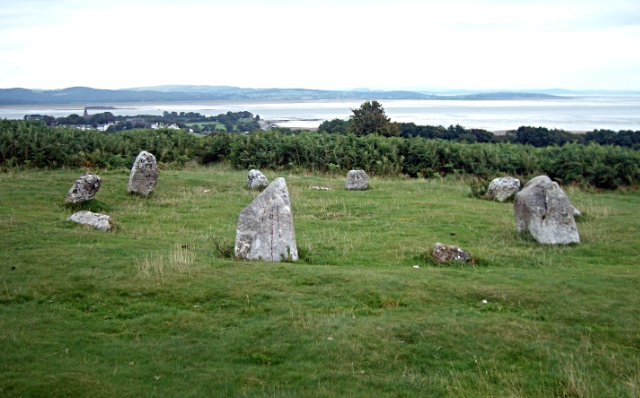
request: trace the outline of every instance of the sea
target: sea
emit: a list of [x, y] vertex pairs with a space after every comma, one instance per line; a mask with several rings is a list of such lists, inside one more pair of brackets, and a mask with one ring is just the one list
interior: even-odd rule
[[[537, 126], [576, 132], [591, 131], [595, 129], [626, 130], [640, 130], [640, 96], [601, 95], [597, 96], [565, 96], [553, 99], [535, 100], [392, 100], [380, 101], [390, 119], [397, 122], [411, 122], [421, 125], [449, 126], [458, 124], [467, 128], [479, 128], [500, 133], [523, 126]], [[99, 107], [89, 107], [89, 114], [109, 111], [115, 115], [132, 116], [141, 114], [160, 115], [164, 112], [197, 112], [209, 116], [227, 112], [248, 111], [280, 127], [316, 129], [323, 121], [337, 118], [347, 120], [352, 114], [351, 110], [359, 107], [363, 101], [302, 101], [298, 102], [224, 102], [103, 104]], [[83, 113], [85, 104], [66, 105], [0, 106], [0, 118], [21, 119], [26, 115], [35, 114], [49, 115], [57, 117]]]

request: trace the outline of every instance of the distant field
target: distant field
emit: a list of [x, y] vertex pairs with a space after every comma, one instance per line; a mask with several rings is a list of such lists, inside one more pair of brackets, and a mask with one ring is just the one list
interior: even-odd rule
[[[246, 174], [223, 165], [204, 167], [188, 165], [184, 170], [162, 170], [156, 191], [146, 199], [125, 194], [129, 170], [97, 171], [104, 181], [95, 201], [84, 207], [113, 216], [118, 229], [110, 234], [64, 222], [73, 211], [63, 206], [64, 196], [82, 170], [10, 171], [0, 174], [0, 397], [68, 396], [75, 397], [150, 396], [163, 397], [243, 396], [250, 397], [640, 397], [640, 209], [640, 194], [637, 189], [601, 193], [565, 187], [572, 203], [586, 215], [577, 223], [583, 244], [565, 247], [546, 247], [515, 231], [513, 205], [469, 198], [466, 182], [459, 179], [371, 179], [371, 190], [360, 192], [344, 191], [344, 176], [265, 172], [270, 181], [284, 175], [291, 193], [297, 239], [302, 259], [297, 263], [236, 262], [223, 253], [232, 248], [238, 214], [258, 193], [245, 190]], [[478, 259], [475, 267], [435, 266], [423, 256], [435, 242], [460, 245]], [[331, 187], [332, 191], [314, 191], [313, 186]]]
[[213, 125], [217, 126], [214, 128], [218, 131], [226, 131], [226, 127], [222, 124], [217, 122], [200, 122], [196, 123], [186, 123], [186, 125], [190, 127], [196, 125], [200, 127], [201, 128], [205, 125]]

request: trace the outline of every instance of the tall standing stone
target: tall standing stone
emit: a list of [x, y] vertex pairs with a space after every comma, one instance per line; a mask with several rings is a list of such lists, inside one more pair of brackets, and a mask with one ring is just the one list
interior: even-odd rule
[[265, 187], [269, 185], [268, 179], [259, 171], [261, 170], [253, 169], [249, 171], [247, 178], [247, 184], [249, 189], [259, 189]]
[[130, 193], [135, 193], [146, 196], [153, 191], [158, 179], [158, 171], [155, 156], [148, 152], [142, 150], [137, 157], [132, 168], [128, 184], [127, 191]]
[[516, 195], [514, 203], [514, 212], [518, 231], [529, 231], [536, 240], [543, 244], [563, 244], [580, 243], [579, 233], [575, 222], [573, 209], [567, 196], [557, 183], [546, 176], [538, 176], [527, 183], [523, 189]]
[[241, 211], [237, 226], [235, 245], [235, 256], [240, 259], [270, 261], [278, 262], [284, 260], [297, 261], [298, 255], [289, 192], [284, 178], [280, 177], [276, 179], [261, 193], [256, 197], [252, 203]]
[[66, 202], [75, 204], [87, 201], [92, 200], [99, 189], [101, 185], [101, 179], [98, 175], [88, 172], [81, 175], [70, 189], [66, 198]]
[[494, 199], [500, 202], [503, 202], [513, 195], [520, 191], [521, 185], [520, 180], [512, 177], [503, 177], [492, 180], [487, 191], [486, 196], [491, 199]]
[[366, 190], [368, 187], [368, 176], [364, 170], [350, 170], [347, 175], [345, 183], [345, 190]]

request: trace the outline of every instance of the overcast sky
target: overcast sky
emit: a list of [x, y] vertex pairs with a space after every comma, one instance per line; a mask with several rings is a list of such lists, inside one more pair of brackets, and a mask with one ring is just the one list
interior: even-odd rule
[[474, 1], [424, 1], [402, 2], [364, 0], [348, 1], [212, 1], [126, 0], [97, 1], [61, 0], [0, 0], [0, 88], [20, 87], [49, 89], [76, 86], [119, 88], [169, 84], [224, 85], [247, 87], [298, 87], [324, 89], [347, 89], [365, 87], [376, 89], [462, 88], [469, 89], [517, 89], [558, 87], [572, 89], [640, 89], [640, 0]]

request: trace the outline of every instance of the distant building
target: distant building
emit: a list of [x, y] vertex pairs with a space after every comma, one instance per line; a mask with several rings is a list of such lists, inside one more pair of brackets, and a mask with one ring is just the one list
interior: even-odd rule
[[84, 108], [83, 118], [88, 122], [89, 121], [89, 117], [86, 105]]
[[97, 129], [99, 131], [103, 131], [103, 132], [107, 130], [110, 126], [115, 126], [115, 125], [112, 121], [101, 126], [98, 126]]
[[175, 123], [173, 124], [169, 126], [168, 125], [168, 129], [172, 129], [176, 130], [181, 128], [176, 124]]

